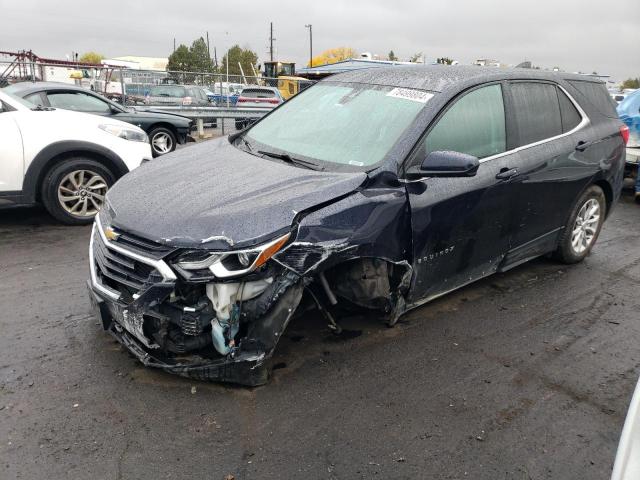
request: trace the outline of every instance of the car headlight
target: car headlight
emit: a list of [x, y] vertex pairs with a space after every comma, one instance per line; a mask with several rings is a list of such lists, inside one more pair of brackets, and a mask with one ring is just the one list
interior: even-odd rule
[[201, 250], [191, 250], [180, 255], [171, 263], [177, 268], [191, 280], [207, 281], [214, 278], [223, 279], [241, 276], [252, 272], [263, 265], [287, 243], [292, 234], [288, 233], [278, 238], [258, 247], [246, 250], [226, 252], [212, 252]]
[[141, 142], [147, 143], [149, 140], [147, 134], [143, 131], [139, 129], [129, 128], [123, 126], [111, 124], [102, 124], [97, 127], [113, 135], [126, 140]]

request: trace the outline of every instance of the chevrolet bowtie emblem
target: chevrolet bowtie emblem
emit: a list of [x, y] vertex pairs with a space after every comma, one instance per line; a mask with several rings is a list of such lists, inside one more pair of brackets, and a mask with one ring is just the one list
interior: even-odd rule
[[111, 241], [115, 241], [120, 235], [119, 233], [115, 232], [113, 228], [111, 227], [105, 227], [104, 229], [104, 233], [106, 238]]

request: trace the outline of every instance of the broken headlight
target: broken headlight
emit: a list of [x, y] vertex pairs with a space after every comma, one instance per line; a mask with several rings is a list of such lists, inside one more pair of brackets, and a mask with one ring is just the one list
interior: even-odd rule
[[179, 255], [172, 263], [188, 280], [197, 281], [206, 281], [216, 279], [226, 279], [249, 274], [263, 265], [286, 244], [290, 236], [290, 232], [278, 238], [255, 248], [246, 250], [226, 252], [212, 252], [201, 250], [192, 250]]

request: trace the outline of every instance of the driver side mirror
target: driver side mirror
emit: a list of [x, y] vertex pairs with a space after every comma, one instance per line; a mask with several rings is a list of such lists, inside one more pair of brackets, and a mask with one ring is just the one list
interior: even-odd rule
[[413, 167], [407, 173], [409, 178], [432, 177], [468, 177], [475, 176], [479, 167], [479, 159], [473, 155], [452, 151], [435, 151], [428, 154], [419, 167]]

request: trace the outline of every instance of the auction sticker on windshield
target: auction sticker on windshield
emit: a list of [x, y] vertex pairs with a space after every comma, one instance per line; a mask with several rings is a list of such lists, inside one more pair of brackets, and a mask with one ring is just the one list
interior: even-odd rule
[[415, 101], [422, 103], [426, 103], [434, 96], [433, 94], [418, 90], [403, 88], [394, 88], [385, 96], [405, 99]]

